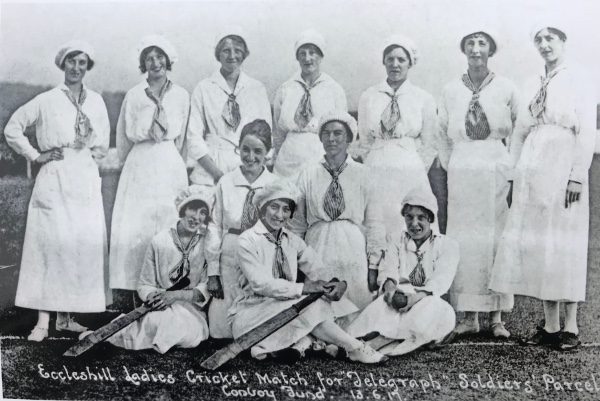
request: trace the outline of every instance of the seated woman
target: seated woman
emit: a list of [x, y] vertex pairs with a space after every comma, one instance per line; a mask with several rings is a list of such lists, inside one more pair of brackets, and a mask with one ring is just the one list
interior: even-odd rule
[[[106, 340], [116, 346], [135, 350], [152, 348], [161, 353], [166, 353], [171, 347], [194, 348], [210, 336], [204, 306], [208, 303], [210, 296], [207, 290], [207, 271], [205, 263], [205, 241], [210, 210], [213, 200], [212, 190], [201, 187], [184, 189], [175, 202], [180, 217], [178, 222], [170, 228], [162, 231], [154, 236], [147, 250], [139, 279], [137, 291], [140, 298], [155, 309]], [[187, 277], [190, 282], [184, 290], [168, 291], [172, 285]]]
[[[346, 282], [332, 280], [315, 253], [303, 240], [284, 227], [291, 217], [296, 207], [297, 189], [286, 181], [274, 181], [255, 193], [254, 202], [259, 211], [259, 221], [252, 227], [240, 235], [238, 242], [237, 266], [242, 271], [240, 294], [229, 310], [233, 335], [236, 339], [297, 302], [305, 295], [315, 293], [324, 293], [324, 298], [320, 298], [301, 311], [299, 316], [251, 348], [252, 357], [263, 359], [272, 353], [292, 359], [297, 359], [302, 356], [298, 342], [310, 334], [318, 339], [345, 349], [350, 360], [366, 363], [378, 363], [387, 358], [365, 344], [350, 336], [334, 322], [335, 318], [355, 312], [356, 308], [350, 301], [342, 297], [346, 289]], [[306, 278], [300, 283], [296, 282], [299, 269]]]
[[437, 212], [437, 201], [430, 193], [417, 190], [409, 191], [402, 203], [402, 212], [406, 225], [406, 231], [389, 237], [390, 243], [389, 248], [390, 254], [386, 259], [386, 265], [380, 273], [378, 282], [383, 283], [380, 296], [364, 309], [346, 330], [355, 337], [362, 337], [374, 332], [378, 334], [368, 342], [371, 347], [386, 355], [399, 355], [406, 354], [429, 342], [439, 342], [455, 328], [455, 312], [449, 304], [440, 298], [450, 287], [454, 278], [459, 260], [459, 249], [457, 243], [446, 236], [432, 232], [431, 225]]

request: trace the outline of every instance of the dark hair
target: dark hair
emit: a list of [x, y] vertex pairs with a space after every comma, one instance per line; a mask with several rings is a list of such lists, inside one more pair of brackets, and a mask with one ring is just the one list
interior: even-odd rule
[[402, 208], [401, 213], [402, 216], [404, 217], [407, 212], [408, 214], [408, 208], [412, 207], [416, 207], [422, 210], [427, 216], [430, 223], [432, 223], [435, 221], [435, 217], [434, 213], [430, 210], [422, 206], [418, 205], [405, 204]]
[[162, 55], [166, 58], [166, 67], [168, 71], [171, 71], [172, 65], [169, 57], [160, 47], [156, 46], [149, 46], [142, 50], [140, 54], [139, 61], [139, 68], [142, 74], [147, 72], [145, 64], [145, 60], [147, 56], [150, 52], [155, 51]]
[[353, 136], [352, 131], [346, 122], [339, 120], [331, 119], [333, 120], [328, 121], [324, 124], [322, 125], [321, 130], [319, 133], [319, 138], [321, 141], [321, 136], [323, 128], [328, 124], [332, 122], [337, 122], [343, 125], [346, 131], [347, 141], [347, 143], [351, 143], [353, 139]]
[[324, 56], [322, 51], [316, 44], [312, 43], [305, 43], [298, 47], [298, 48], [296, 52], [296, 58], [298, 61], [298, 54], [301, 48], [309, 46], [314, 46], [314, 47], [317, 51], [320, 57], [323, 58]]
[[205, 223], [207, 223], [211, 221], [210, 213], [210, 209], [207, 204], [203, 201], [198, 199], [195, 199], [188, 202], [181, 207], [179, 213], [179, 217], [181, 218], [185, 216], [185, 212], [188, 210], [192, 210], [194, 211], [198, 210], [202, 208], [206, 208], [209, 213], [208, 214], [207, 219]]
[[[546, 27], [545, 29], [549, 30], [547, 31], [558, 36], [561, 41], [566, 42], [567, 38], [567, 35], [562, 31], [556, 28], [550, 27]], [[539, 32], [541, 32], [541, 30], [537, 32], [536, 33], [534, 39], [538, 36]]]
[[215, 57], [219, 62], [219, 55], [227, 39], [231, 39], [231, 41], [235, 44], [242, 46], [244, 50], [244, 61], [248, 57], [250, 53], [246, 43], [244, 39], [237, 35], [228, 35], [219, 40], [215, 48]]
[[272, 201], [277, 200], [283, 201], [287, 202], [290, 209], [291, 210], [290, 219], [294, 217], [293, 216], [295, 212], [297, 207], [296, 202], [288, 198], [277, 198], [279, 199], [274, 199], [270, 200], [267, 202], [260, 208], [259, 213], [260, 216], [264, 216], [267, 208]]
[[88, 54], [83, 52], [83, 51], [76, 50], [68, 53], [64, 58], [60, 66], [60, 69], [64, 71], [65, 69], [65, 63], [67, 59], [71, 59], [81, 54], [85, 54], [87, 56], [88, 62], [87, 67], [87, 71], [91, 70], [92, 69], [94, 65], [94, 61], [90, 58]]
[[271, 130], [270, 126], [265, 120], [261, 119], [257, 119], [249, 123], [244, 126], [241, 132], [238, 146], [241, 147], [242, 142], [245, 137], [249, 135], [254, 136], [262, 142], [268, 152], [272, 148]]
[[488, 34], [482, 31], [478, 31], [468, 35], [463, 38], [462, 39], [460, 45], [461, 50], [464, 54], [465, 50], [465, 44], [468, 39], [478, 35], [484, 36], [490, 45], [489, 56], [493, 56], [497, 50], [497, 46], [493, 38]]
[[413, 65], [413, 61], [411, 56], [409, 52], [403, 47], [399, 45], [395, 44], [391, 44], [384, 49], [383, 54], [382, 63], [385, 63], [385, 58], [387, 54], [391, 52], [397, 48], [401, 48], [405, 53], [407, 57], [409, 60], [411, 66]]

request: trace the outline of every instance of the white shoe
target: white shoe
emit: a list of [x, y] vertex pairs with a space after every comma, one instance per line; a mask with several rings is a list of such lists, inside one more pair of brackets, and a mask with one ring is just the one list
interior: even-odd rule
[[350, 360], [364, 363], [369, 364], [376, 364], [387, 360], [389, 358], [384, 355], [380, 353], [364, 343], [362, 343], [361, 346], [356, 349], [351, 351], [347, 351], [347, 355]]
[[48, 337], [48, 328], [44, 328], [39, 326], [35, 326], [27, 338], [27, 340], [36, 342], [40, 342], [44, 339]]
[[312, 344], [312, 339], [308, 336], [306, 336], [302, 338], [291, 347], [296, 350], [304, 357], [307, 350], [311, 348]]
[[74, 318], [67, 313], [66, 316], [61, 316], [62, 313], [59, 312], [57, 316], [55, 327], [57, 331], [68, 331], [81, 333], [89, 330], [87, 327], [83, 326], [76, 322], [75, 322]]

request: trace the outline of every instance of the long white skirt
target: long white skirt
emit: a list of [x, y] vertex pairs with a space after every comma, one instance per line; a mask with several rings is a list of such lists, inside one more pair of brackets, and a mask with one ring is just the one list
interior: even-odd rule
[[579, 201], [565, 209], [565, 194], [574, 158], [578, 157], [575, 153], [575, 137], [571, 130], [558, 126], [542, 125], [534, 128], [526, 139], [516, 168], [513, 195], [513, 203], [509, 212], [505, 229], [499, 244], [491, 279], [490, 288], [496, 291], [530, 296], [545, 300], [578, 302], [585, 300], [589, 219], [589, 201], [588, 182], [583, 183], [583, 190]]
[[214, 338], [232, 338], [233, 336], [230, 323], [228, 317], [228, 310], [239, 294], [239, 285], [240, 271], [236, 267], [236, 256], [238, 240], [239, 236], [228, 233], [223, 237], [220, 260], [221, 283], [223, 288], [224, 295], [223, 299], [212, 298], [209, 308], [208, 315], [210, 330], [210, 336]]
[[186, 348], [194, 348], [208, 338], [208, 326], [205, 313], [197, 305], [187, 302], [178, 301], [161, 311], [152, 311], [107, 339], [113, 345], [132, 350], [153, 349], [163, 354], [173, 347]]
[[[382, 294], [363, 310], [360, 314], [346, 329], [348, 333], [354, 337], [361, 337], [372, 332], [376, 332], [385, 337], [398, 340], [403, 339], [414, 339], [422, 343], [441, 340], [455, 328], [455, 312], [449, 304], [437, 296], [428, 296], [420, 300], [407, 312], [399, 312], [386, 304]], [[390, 351], [388, 355], [393, 355], [394, 351]]]
[[511, 161], [507, 150], [500, 140], [479, 140], [459, 142], [455, 144], [448, 168], [448, 216], [447, 235], [459, 242], [460, 249], [460, 260], [455, 278], [449, 293], [451, 305], [458, 311], [468, 311], [487, 312], [513, 309], [513, 295], [492, 292], [488, 287], [496, 249], [504, 226], [508, 209], [506, 198], [509, 189], [508, 178]]
[[104, 267], [107, 253], [106, 240], [106, 231], [101, 191], [101, 182], [97, 166], [88, 149], [78, 150], [63, 148], [64, 159], [43, 164], [36, 179], [28, 210], [28, 217], [15, 304], [21, 307], [41, 310], [71, 312], [100, 312], [105, 310]]
[[282, 177], [293, 177], [297, 175], [304, 165], [313, 163], [320, 160], [324, 154], [323, 146], [317, 134], [312, 132], [289, 132], [280, 150], [274, 165], [273, 173]]
[[372, 301], [373, 297], [368, 288], [368, 263], [366, 251], [366, 240], [359, 227], [347, 220], [339, 220], [331, 222], [320, 222], [310, 227], [307, 232], [305, 242], [316, 251], [331, 274], [341, 280], [345, 280], [348, 285], [345, 295], [361, 310]]
[[127, 158], [120, 177], [113, 213], [110, 246], [110, 288], [136, 290], [141, 268], [148, 245], [155, 234], [169, 227], [177, 221], [178, 217], [174, 201], [178, 194], [187, 187], [188, 180], [185, 164], [172, 141], [157, 142], [145, 141], [134, 145]]
[[[406, 194], [414, 188], [419, 187], [424, 191], [432, 192], [424, 164], [417, 152], [413, 141], [410, 137], [385, 141], [381, 140], [376, 141], [373, 148], [366, 157], [364, 164], [371, 168], [375, 183], [376, 199], [383, 212], [386, 230], [388, 234], [403, 230], [405, 226], [404, 220], [401, 215], [401, 203]], [[433, 226], [437, 227], [437, 217]]]

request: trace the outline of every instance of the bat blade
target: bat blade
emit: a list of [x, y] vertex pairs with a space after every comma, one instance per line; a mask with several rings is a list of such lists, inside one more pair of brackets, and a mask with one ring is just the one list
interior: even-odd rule
[[237, 342], [233, 342], [227, 346], [213, 353], [210, 357], [206, 359], [201, 363], [201, 367], [205, 369], [211, 370], [215, 370], [221, 366], [228, 361], [235, 358], [236, 356], [244, 350]]

